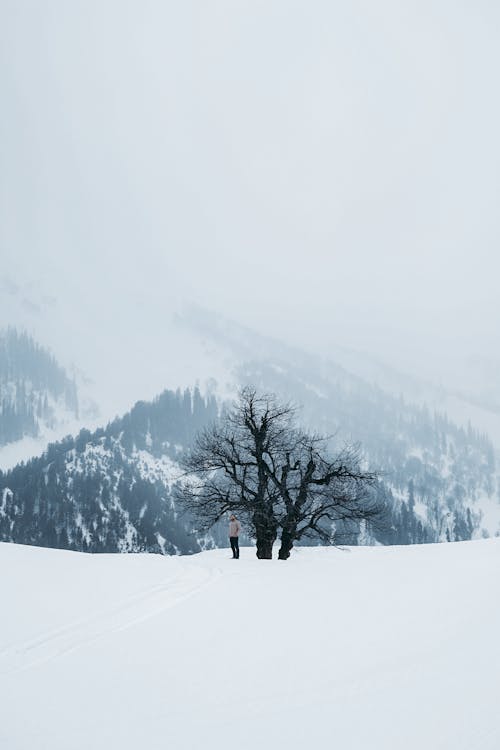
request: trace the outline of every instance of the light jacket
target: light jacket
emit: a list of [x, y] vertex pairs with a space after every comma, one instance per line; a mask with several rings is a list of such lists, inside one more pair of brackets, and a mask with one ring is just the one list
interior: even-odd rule
[[235, 537], [239, 536], [239, 531], [240, 533], [241, 526], [238, 520], [234, 520], [236, 521], [230, 521], [229, 526], [229, 536], [231, 537]]

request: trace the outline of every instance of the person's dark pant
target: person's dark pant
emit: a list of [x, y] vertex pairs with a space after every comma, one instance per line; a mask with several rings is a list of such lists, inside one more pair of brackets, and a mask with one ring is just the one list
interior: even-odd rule
[[232, 551], [233, 553], [233, 558], [239, 558], [239, 541], [238, 537], [229, 537]]

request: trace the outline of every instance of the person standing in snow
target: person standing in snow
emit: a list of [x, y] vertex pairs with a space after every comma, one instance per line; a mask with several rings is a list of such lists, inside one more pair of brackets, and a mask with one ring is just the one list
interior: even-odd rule
[[239, 534], [241, 529], [241, 525], [234, 514], [230, 515], [229, 530], [229, 536], [231, 547], [233, 554], [233, 559], [239, 559]]

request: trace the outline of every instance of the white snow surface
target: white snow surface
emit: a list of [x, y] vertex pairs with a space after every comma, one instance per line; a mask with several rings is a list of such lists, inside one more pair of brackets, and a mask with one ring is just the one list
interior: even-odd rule
[[498, 675], [500, 671], [500, 603], [497, 594], [500, 561], [500, 539], [438, 545], [338, 550], [333, 548], [297, 549], [288, 562], [256, 560], [253, 549], [243, 548], [240, 561], [233, 561], [225, 548], [184, 558], [147, 555], [92, 555], [0, 544], [2, 616], [0, 620], [0, 747], [10, 750], [87, 750], [134, 749], [214, 750], [226, 745], [252, 749], [341, 747], [347, 750], [450, 750], [497, 750], [500, 745], [500, 717], [498, 711]]

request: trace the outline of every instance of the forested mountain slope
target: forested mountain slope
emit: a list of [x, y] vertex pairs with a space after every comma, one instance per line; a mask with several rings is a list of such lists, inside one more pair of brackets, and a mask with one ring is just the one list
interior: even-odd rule
[[[209, 537], [197, 538], [193, 533], [194, 522], [176, 507], [172, 490], [180, 474], [178, 459], [199, 429], [217, 417], [218, 405], [213, 396], [203, 398], [197, 388], [192, 392], [166, 391], [152, 402], [138, 402], [129, 413], [92, 433], [87, 430], [50, 446], [44, 455], [0, 475], [0, 540], [97, 552], [149, 551], [167, 553], [190, 553], [225, 541], [225, 529], [215, 529]], [[495, 493], [495, 465], [488, 439], [450, 424], [445, 418], [434, 417], [419, 409], [362, 389], [317, 382], [325, 390], [308, 399], [303, 418], [323, 431], [343, 426], [333, 442], [338, 444], [345, 437], [360, 433], [367, 462], [380, 472], [380, 482], [374, 491], [386, 510], [382, 521], [371, 530], [353, 524], [343, 532], [340, 541], [356, 544], [409, 543], [468, 539], [479, 534], [482, 527], [481, 498]], [[292, 386], [290, 376], [271, 366], [268, 372], [247, 370], [246, 375], [254, 381], [282, 391], [281, 378], [286, 377], [289, 392]], [[293, 379], [293, 388], [298, 401], [312, 385]]]
[[[204, 311], [194, 308], [187, 312], [181, 322], [196, 331], [210, 344], [231, 353], [236, 366], [233, 375], [234, 383], [253, 385], [291, 400], [302, 406], [302, 417], [313, 431], [334, 435], [337, 444], [345, 440], [359, 442], [370, 466], [380, 472], [383, 482], [379, 489], [384, 495], [384, 501], [391, 509], [391, 522], [377, 532], [379, 540], [402, 543], [462, 539], [477, 535], [494, 535], [500, 532], [500, 499], [497, 454], [489, 436], [466, 421], [455, 422], [446, 415], [445, 407], [449, 400], [444, 392], [441, 406], [434, 392], [432, 408], [426, 405], [423, 395], [428, 392], [427, 385], [410, 376], [408, 392], [415, 395], [421, 387], [421, 397], [415, 401], [382, 387], [367, 374], [361, 376], [341, 365], [327, 351], [320, 357], [286, 345]], [[392, 387], [404, 387], [406, 375], [400, 373]], [[358, 363], [358, 370], [370, 371]]]
[[216, 416], [217, 408], [214, 398], [203, 399], [196, 388], [194, 393], [165, 391], [152, 403], [140, 402], [125, 416], [94, 432], [82, 430], [76, 438], [70, 437], [50, 446], [43, 455], [0, 475], [0, 540], [97, 552], [147, 551], [169, 553], [198, 551], [206, 544], [192, 535], [189, 519], [179, 516], [171, 496], [172, 486], [180, 472], [176, 459], [183, 446], [189, 445], [197, 430]]
[[384, 501], [390, 508], [391, 522], [377, 532], [376, 539], [392, 543], [406, 543], [468, 539], [483, 532], [494, 535], [499, 529], [500, 503], [495, 453], [492, 443], [487, 436], [476, 431], [470, 425], [467, 429], [455, 425], [443, 414], [431, 413], [427, 408], [406, 403], [403, 398], [397, 398], [332, 364], [316, 374], [298, 365], [291, 368], [287, 362], [278, 360], [272, 363], [248, 362], [240, 371], [241, 381], [256, 384], [263, 389], [286, 394], [298, 403], [303, 404], [303, 416], [311, 428], [333, 436], [332, 444], [341, 444], [344, 440], [360, 442], [364, 454], [371, 468], [379, 472], [382, 482], [379, 491], [384, 493]]
[[75, 383], [58, 363], [52, 354], [38, 344], [28, 335], [10, 328], [0, 333], [0, 447], [28, 436], [36, 437], [42, 429], [55, 427], [60, 420], [78, 416], [78, 401]]

